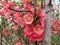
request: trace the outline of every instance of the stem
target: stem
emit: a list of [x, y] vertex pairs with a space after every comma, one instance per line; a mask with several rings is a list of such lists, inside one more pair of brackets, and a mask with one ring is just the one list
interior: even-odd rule
[[49, 0], [49, 4], [47, 5], [52, 6], [52, 0]]
[[35, 45], [37, 45], [37, 41], [35, 41]]
[[31, 12], [28, 10], [19, 10], [21, 11], [17, 10], [16, 10], [9, 8], [11, 10], [18, 12]]

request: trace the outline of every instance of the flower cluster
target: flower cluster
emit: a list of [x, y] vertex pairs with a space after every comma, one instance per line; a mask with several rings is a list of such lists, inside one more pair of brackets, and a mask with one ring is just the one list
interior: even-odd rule
[[52, 19], [52, 29], [53, 27], [52, 33], [57, 34], [55, 33], [60, 32], [60, 22], [56, 19], [54, 19], [56, 18]]
[[58, 6], [54, 8], [53, 8], [52, 12], [53, 16], [51, 23], [52, 21], [52, 33], [54, 34], [58, 34], [56, 33], [60, 32], [60, 21], [59, 10]]
[[[36, 16], [34, 13], [34, 4], [32, 0], [22, 0], [23, 6], [22, 8], [22, 5], [19, 5], [15, 6], [14, 2], [10, 0], [9, 1], [3, 0], [1, 0], [3, 8], [0, 10], [1, 15], [3, 15], [6, 19], [7, 17], [8, 21], [16, 23], [18, 26], [14, 26], [14, 28], [13, 26], [14, 30], [17, 30], [19, 25], [20, 27], [24, 27], [24, 33], [28, 38], [29, 40], [36, 41], [41, 41], [43, 39], [44, 35], [45, 25], [46, 15], [44, 11], [42, 11], [42, 10], [39, 6], [38, 4], [36, 7]], [[29, 10], [31, 12], [20, 12], [14, 11], [15, 10]], [[14, 9], [13, 11], [10, 9]], [[20, 44], [15, 44], [18, 45]], [[19, 41], [18, 43], [20, 43]], [[4, 32], [4, 31], [3, 30], [3, 32]]]

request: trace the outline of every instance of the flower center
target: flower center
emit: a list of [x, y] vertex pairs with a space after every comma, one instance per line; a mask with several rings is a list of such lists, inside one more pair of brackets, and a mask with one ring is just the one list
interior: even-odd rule
[[37, 30], [40, 31], [42, 29], [38, 27]]
[[22, 20], [24, 19], [20, 19], [20, 22], [24, 21]]
[[27, 21], [31, 21], [31, 18], [29, 17], [27, 17]]

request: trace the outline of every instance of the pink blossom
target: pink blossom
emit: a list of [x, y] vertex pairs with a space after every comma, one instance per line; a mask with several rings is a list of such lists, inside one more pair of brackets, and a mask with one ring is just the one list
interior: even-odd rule
[[32, 35], [28, 36], [28, 39], [32, 41], [37, 41], [37, 39], [38, 35], [36, 33], [32, 33]]
[[34, 9], [33, 6], [30, 10], [33, 15], [34, 13]]
[[34, 28], [34, 32], [38, 35], [40, 36], [44, 31], [44, 27], [40, 25], [37, 24]]
[[40, 17], [40, 22], [42, 26], [44, 26], [46, 22], [46, 17], [42, 17], [41, 19]]
[[24, 30], [24, 34], [28, 36], [30, 36], [33, 32], [33, 26], [31, 25], [27, 25]]
[[21, 6], [19, 4], [16, 8], [15, 6], [15, 10], [19, 10], [20, 12]]
[[26, 14], [25, 16], [24, 14], [23, 20], [24, 20], [26, 24], [32, 24], [34, 20], [34, 18], [32, 14]]
[[22, 5], [24, 6], [24, 10], [31, 10], [32, 7], [31, 4], [25, 3], [27, 4]]
[[2, 2], [2, 6], [6, 8], [11, 8], [15, 5], [14, 4], [12, 1], [8, 1], [8, 2], [5, 0], [0, 1]]
[[12, 11], [6, 8], [3, 8], [3, 11], [2, 11], [5, 17], [8, 18], [12, 12], [10, 12]]
[[14, 7], [14, 2], [10, 0], [9, 2], [8, 0], [8, 3], [10, 7], [10, 8]]
[[20, 17], [18, 17], [18, 19], [17, 17], [15, 21], [18, 25], [23, 27], [25, 24], [22, 18]]
[[20, 12], [14, 12], [13, 14], [15, 18], [22, 17], [22, 13]]
[[28, 37], [29, 40], [34, 41], [41, 41], [43, 39], [44, 33], [43, 35], [44, 29], [42, 26], [38, 25], [35, 27], [34, 27], [31, 25], [27, 25], [24, 30], [24, 34]]
[[5, 29], [5, 27], [2, 31], [2, 34], [7, 35], [9, 35], [10, 34], [8, 30], [9, 29]]
[[44, 36], [44, 34], [43, 34], [39, 36], [35, 33], [34, 33], [30, 36], [28, 36], [29, 40], [34, 41], [42, 41], [42, 40]]
[[9, 4], [5, 1], [7, 0], [1, 0], [2, 4], [2, 6], [6, 6], [6, 4]]
[[46, 15], [44, 11], [40, 11], [39, 16], [41, 17], [45, 17]]

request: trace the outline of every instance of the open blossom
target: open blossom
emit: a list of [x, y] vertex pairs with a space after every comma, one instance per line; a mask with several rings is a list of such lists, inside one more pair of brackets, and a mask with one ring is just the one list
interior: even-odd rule
[[24, 34], [28, 36], [30, 36], [33, 32], [33, 26], [31, 25], [27, 25], [24, 30]]
[[2, 0], [1, 3], [2, 1], [2, 6], [6, 8], [11, 8], [15, 5], [14, 4], [11, 0], [7, 2], [6, 0]]
[[38, 35], [40, 36], [44, 31], [44, 27], [40, 25], [37, 24], [34, 28], [34, 32]]
[[40, 11], [39, 16], [41, 17], [45, 17], [46, 15], [47, 14], [43, 11]]
[[10, 0], [9, 2], [8, 0], [8, 3], [10, 7], [9, 8], [15, 7], [14, 6], [14, 2]]
[[31, 10], [32, 7], [31, 4], [27, 4], [29, 3], [22, 5], [24, 6], [24, 10]]
[[7, 3], [6, 0], [1, 0], [2, 4], [2, 6], [6, 6]]
[[38, 25], [35, 27], [31, 26], [33, 25], [29, 25], [25, 27], [24, 32], [25, 35], [28, 36], [29, 40], [36, 41], [41, 41], [43, 39], [44, 33], [43, 35], [44, 29], [42, 26]]
[[22, 17], [22, 13], [18, 12], [14, 12], [14, 14], [13, 12], [14, 18]]
[[32, 14], [26, 14], [26, 16], [25, 14], [23, 18], [26, 24], [32, 24], [34, 20], [34, 18]]
[[42, 26], [44, 26], [46, 21], [46, 17], [42, 17], [44, 18], [40, 18], [40, 22]]
[[[23, 29], [25, 36], [27, 36], [29, 40], [34, 41], [41, 41], [43, 39], [44, 35], [44, 28], [45, 30], [44, 25], [45, 27], [44, 23], [45, 25], [46, 16], [45, 12], [41, 10], [40, 5], [39, 8], [36, 4], [37, 8], [36, 6], [36, 15], [34, 15], [35, 10], [34, 12], [34, 7], [33, 4], [35, 3], [30, 0], [22, 0], [23, 4], [20, 6], [19, 4], [18, 6], [16, 5], [14, 6], [14, 2], [11, 1], [13, 0], [7, 0], [9, 1], [3, 0], [2, 1], [3, 10], [1, 11], [0, 12], [1, 15], [3, 12], [4, 17], [8, 19], [8, 21], [13, 22], [11, 23], [17, 24], [12, 27], [14, 30], [14, 31], [19, 30], [19, 27], [18, 26], [24, 27], [25, 28], [20, 30], [22, 31]], [[9, 31], [7, 29], [3, 29], [2, 32], [2, 34], [7, 35], [9, 34]], [[26, 13], [25, 12], [21, 12], [23, 13], [19, 12], [17, 12], [20, 11], [22, 9], [31, 11]], [[14, 45], [21, 45], [21, 42], [19, 41]], [[12, 10], [10, 10], [11, 7]], [[26, 43], [25, 45], [27, 45]], [[24, 7], [21, 7], [22, 6]], [[14, 8], [14, 11], [13, 9]], [[19, 10], [17, 11], [16, 10], [17, 10]], [[58, 27], [58, 29], [59, 29], [59, 28]]]
[[52, 21], [52, 28], [53, 28], [52, 32], [54, 33], [58, 31], [60, 32], [60, 22], [58, 21], [56, 20], [58, 19], [52, 19], [51, 23]]
[[4, 9], [2, 11], [5, 17], [8, 18], [12, 12], [10, 12], [12, 11], [6, 8], [2, 8]]
[[57, 29], [60, 33], [60, 22], [57, 22]]
[[44, 35], [45, 34], [43, 34], [39, 36], [36, 34], [34, 33], [30, 36], [28, 36], [29, 40], [34, 41], [41, 41], [43, 39]]
[[18, 25], [23, 27], [25, 24], [22, 18], [20, 17], [18, 17], [18, 19], [17, 17], [15, 21]]
[[3, 29], [2, 32], [2, 34], [7, 35], [9, 35], [9, 33], [8, 29]]

